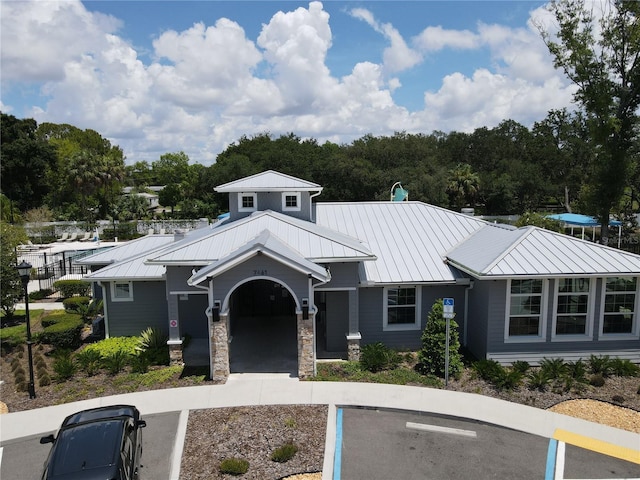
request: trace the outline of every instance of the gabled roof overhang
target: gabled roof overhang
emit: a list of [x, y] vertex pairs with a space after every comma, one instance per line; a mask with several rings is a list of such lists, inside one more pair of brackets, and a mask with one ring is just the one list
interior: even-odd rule
[[207, 280], [212, 279], [230, 270], [252, 258], [259, 255], [264, 255], [292, 269], [323, 283], [328, 282], [331, 278], [329, 270], [303, 257], [272, 234], [267, 230], [265, 230], [252, 241], [221, 259], [216, 261], [194, 273], [186, 282], [191, 286], [197, 285]]

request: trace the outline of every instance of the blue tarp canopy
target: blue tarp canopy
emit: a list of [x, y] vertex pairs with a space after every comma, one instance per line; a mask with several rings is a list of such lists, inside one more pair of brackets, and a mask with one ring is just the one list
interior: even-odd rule
[[[561, 214], [549, 215], [546, 217], [548, 218], [560, 221], [570, 225], [582, 226], [587, 227], [599, 227], [600, 223], [597, 219], [591, 216], [584, 215], [571, 213], [565, 213]], [[620, 226], [622, 222], [615, 220], [610, 220], [609, 225], [612, 226]]]

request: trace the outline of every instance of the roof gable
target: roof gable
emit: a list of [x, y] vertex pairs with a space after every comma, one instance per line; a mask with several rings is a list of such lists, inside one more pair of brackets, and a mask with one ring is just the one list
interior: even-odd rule
[[257, 255], [265, 255], [302, 273], [311, 275], [319, 281], [326, 282], [330, 280], [330, 274], [327, 269], [306, 259], [268, 231], [264, 230], [251, 242], [247, 243], [225, 257], [199, 270], [188, 281], [188, 285], [196, 285], [207, 279], [215, 277]]
[[240, 192], [255, 192], [294, 191], [323, 191], [320, 185], [278, 172], [271, 170], [263, 172], [218, 186], [214, 190], [221, 193]]
[[75, 262], [83, 265], [105, 265], [110, 264], [145, 253], [166, 245], [174, 241], [174, 235], [166, 234], [153, 234], [129, 241], [120, 245], [110, 248], [82, 258]]

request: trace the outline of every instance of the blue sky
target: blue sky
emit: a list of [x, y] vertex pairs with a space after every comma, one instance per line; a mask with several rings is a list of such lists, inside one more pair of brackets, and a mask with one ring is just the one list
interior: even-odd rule
[[162, 153], [185, 150], [192, 161], [211, 165], [218, 153], [244, 135], [294, 133], [301, 137], [346, 144], [366, 134], [390, 135], [395, 132], [470, 131], [481, 126], [492, 127], [509, 118], [529, 126], [545, 117], [550, 109], [570, 107], [574, 87], [555, 69], [535, 25], [541, 23], [552, 30], [553, 24], [541, 1], [330, 1], [320, 2], [278, 1], [14, 1], [0, 2], [1, 26], [1, 110], [19, 117], [94, 129], [124, 149], [128, 162], [157, 160]]

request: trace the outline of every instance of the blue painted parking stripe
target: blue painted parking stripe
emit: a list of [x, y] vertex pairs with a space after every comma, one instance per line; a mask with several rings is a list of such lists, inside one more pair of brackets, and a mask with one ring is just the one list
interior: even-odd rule
[[556, 459], [556, 453], [557, 449], [558, 441], [554, 439], [550, 439], [548, 449], [546, 467], [545, 476], [545, 480], [554, 480], [554, 476]]
[[336, 424], [335, 451], [334, 462], [333, 480], [341, 480], [341, 461], [342, 439], [342, 427], [343, 411], [342, 407], [337, 409]]

